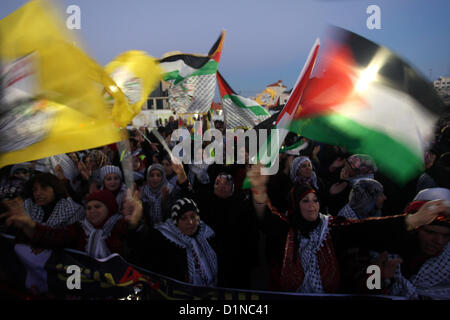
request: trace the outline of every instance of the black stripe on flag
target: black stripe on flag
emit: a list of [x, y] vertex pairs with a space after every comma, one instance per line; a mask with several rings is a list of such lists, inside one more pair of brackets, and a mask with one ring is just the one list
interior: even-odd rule
[[181, 60], [187, 65], [195, 69], [199, 69], [205, 65], [210, 59], [209, 57], [205, 56], [198, 56], [191, 54], [177, 54], [175, 55], [169, 56], [159, 60], [159, 63], [170, 62]]

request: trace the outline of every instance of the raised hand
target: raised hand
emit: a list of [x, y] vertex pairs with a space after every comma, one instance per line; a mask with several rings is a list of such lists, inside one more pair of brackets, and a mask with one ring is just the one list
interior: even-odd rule
[[78, 161], [77, 164], [78, 169], [81, 175], [84, 180], [89, 180], [91, 173], [86, 166], [83, 161]]
[[441, 216], [445, 219], [450, 219], [450, 205], [447, 201], [441, 200], [433, 200], [425, 203], [416, 213], [407, 215], [406, 218], [407, 230], [414, 230], [424, 225], [430, 224], [432, 222], [439, 216]]
[[3, 199], [2, 203], [7, 210], [6, 212], [0, 215], [0, 219], [6, 219], [5, 224], [8, 227], [13, 226], [25, 232], [30, 238], [34, 230], [36, 224], [31, 218], [25, 211], [23, 204], [23, 200], [20, 198], [15, 198], [11, 200], [7, 199]]
[[187, 176], [183, 166], [183, 164], [178, 158], [174, 157], [173, 157], [171, 161], [172, 161], [172, 167], [173, 171], [177, 174], [178, 181], [180, 185], [181, 184], [183, 183], [187, 180]]
[[381, 278], [384, 279], [390, 279], [394, 277], [395, 271], [398, 265], [404, 261], [400, 258], [394, 259], [388, 259], [388, 251], [383, 251], [375, 262], [375, 264], [379, 266], [381, 271]]
[[122, 214], [125, 220], [128, 224], [130, 229], [135, 229], [139, 224], [142, 218], [143, 213], [142, 204], [139, 198], [139, 191], [136, 189], [131, 197], [131, 190], [127, 190], [126, 196], [122, 204]]
[[64, 172], [62, 166], [59, 164], [55, 166], [54, 170], [55, 174], [58, 178], [58, 179], [63, 180], [65, 179]]

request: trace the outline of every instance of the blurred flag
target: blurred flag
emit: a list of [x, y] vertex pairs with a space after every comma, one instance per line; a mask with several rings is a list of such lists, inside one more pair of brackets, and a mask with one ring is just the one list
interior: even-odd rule
[[156, 60], [142, 51], [133, 50], [121, 54], [108, 64], [105, 68], [105, 70], [120, 89], [125, 95], [127, 100], [127, 104], [115, 104], [112, 110], [112, 117], [118, 122], [120, 126], [124, 128], [131, 123], [133, 118], [140, 112], [143, 105], [152, 91], [156, 88], [160, 81], [162, 72]]
[[0, 120], [0, 167], [10, 164], [43, 158], [53, 155], [97, 147], [119, 141], [124, 138], [120, 130], [115, 126], [108, 108], [102, 95], [103, 83], [107, 83], [108, 77], [100, 67], [78, 48], [74, 46], [74, 38], [67, 33], [64, 23], [59, 19], [54, 8], [46, 1], [32, 1], [0, 21], [0, 63], [2, 67], [1, 75]]
[[208, 112], [210, 108], [215, 94], [216, 78], [216, 74], [225, 36], [225, 31], [222, 32], [220, 36], [207, 55], [182, 54], [182, 53], [170, 55], [159, 60], [160, 66], [163, 70], [162, 79], [171, 83], [168, 90], [170, 107], [178, 114], [190, 113], [192, 114], [199, 113], [204, 114]]
[[270, 115], [268, 111], [253, 100], [237, 95], [223, 78], [221, 74], [217, 71], [217, 78], [219, 89], [222, 99], [222, 105], [226, 127], [227, 129], [244, 128], [248, 129], [252, 128], [261, 122], [270, 117]]
[[274, 102], [274, 101], [276, 94], [275, 90], [274, 90], [271, 88], [267, 88], [264, 90], [259, 94], [257, 96], [255, 100], [258, 104], [266, 106], [272, 105]]
[[404, 183], [423, 170], [424, 147], [432, 136], [435, 122], [444, 111], [443, 103], [436, 94], [430, 84], [408, 65], [389, 50], [355, 34], [342, 29], [336, 29], [330, 48], [324, 55], [324, 66], [317, 70], [325, 70], [323, 74], [310, 80], [301, 100], [301, 106], [294, 115], [295, 120], [283, 126], [292, 131], [313, 140], [346, 147], [350, 152], [369, 154], [374, 158], [380, 170], [384, 172], [399, 183]]

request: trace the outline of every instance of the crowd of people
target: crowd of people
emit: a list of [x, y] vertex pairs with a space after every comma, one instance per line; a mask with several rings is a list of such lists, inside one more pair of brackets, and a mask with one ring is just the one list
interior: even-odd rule
[[[423, 171], [404, 185], [399, 185], [377, 169], [377, 164], [369, 154], [350, 154], [344, 148], [320, 143], [292, 134], [286, 139], [289, 143], [302, 138], [309, 146], [294, 154], [280, 153], [280, 168], [274, 176], [261, 175], [260, 164], [188, 164], [180, 162], [167, 152], [155, 135], [143, 128], [129, 130], [130, 149], [125, 155], [120, 154], [115, 144], [94, 149], [60, 155], [56, 158], [26, 162], [2, 168], [0, 174], [0, 230], [15, 236], [15, 254], [22, 262], [27, 256], [43, 254], [49, 249], [72, 248], [83, 251], [95, 258], [104, 258], [116, 252], [130, 262], [157, 273], [198, 286], [311, 293], [381, 294], [401, 296], [410, 299], [450, 299], [450, 221], [450, 118], [443, 117], [437, 126], [435, 139], [424, 154], [425, 166]], [[164, 127], [160, 124], [158, 131], [170, 147], [174, 145], [170, 138], [178, 123], [172, 116]], [[367, 268], [376, 264], [381, 270], [381, 287], [369, 289]], [[252, 185], [249, 189], [241, 187], [246, 176]], [[217, 120], [214, 127], [224, 132], [223, 122]], [[132, 171], [126, 171], [123, 161], [131, 161]], [[8, 281], [7, 277], [0, 269], [0, 281]], [[132, 179], [133, 185], [126, 185], [126, 176]]]

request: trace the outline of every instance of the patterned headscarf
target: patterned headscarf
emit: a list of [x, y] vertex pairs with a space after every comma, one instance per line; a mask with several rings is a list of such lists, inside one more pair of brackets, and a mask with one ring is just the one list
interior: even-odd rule
[[100, 176], [101, 186], [102, 184], [101, 189], [104, 190], [104, 180], [107, 175], [113, 173], [117, 174], [119, 176], [122, 183], [116, 195], [116, 200], [120, 209], [121, 206], [123, 197], [126, 195], [127, 189], [126, 185], [123, 182], [123, 176], [121, 171], [119, 167], [110, 165], [105, 165], [107, 166], [102, 167], [99, 172]]
[[354, 175], [347, 178], [347, 179], [351, 186], [361, 179], [374, 179], [374, 174], [377, 170], [375, 162], [369, 155], [361, 154], [356, 154], [347, 158], [346, 160], [348, 164], [352, 169], [354, 173]]
[[[416, 274], [407, 279], [401, 272], [401, 264], [397, 265], [394, 275], [393, 283], [389, 290], [388, 294], [395, 296], [402, 296], [407, 298], [410, 300], [415, 299], [419, 299], [419, 296], [431, 297], [433, 299], [444, 300], [448, 300], [450, 293], [449, 279], [450, 277], [450, 243], [447, 243], [442, 253], [438, 256], [430, 258], [424, 263]], [[389, 260], [401, 258], [399, 255], [393, 254], [389, 254], [387, 258]], [[375, 260], [378, 256], [378, 253], [372, 253]]]
[[95, 164], [96, 168], [94, 169], [99, 169], [107, 165], [109, 165], [109, 161], [107, 156], [102, 151], [98, 150], [93, 150], [89, 152], [87, 156], [92, 159], [92, 160]]
[[104, 181], [105, 177], [109, 174], [114, 173], [118, 175], [120, 177], [121, 181], [123, 180], [123, 176], [121, 171], [119, 167], [111, 165], [105, 165], [107, 166], [103, 166], [100, 170], [100, 177], [102, 184]]
[[59, 200], [56, 204], [52, 212], [47, 221], [43, 223], [43, 219], [45, 214], [43, 209], [32, 201], [33, 200], [29, 198], [24, 201], [24, 205], [25, 211], [29, 214], [33, 221], [40, 223], [44, 224], [51, 227], [58, 228], [66, 226], [74, 223], [81, 220], [85, 218], [85, 212], [83, 207], [74, 201], [70, 198], [64, 198]]
[[181, 216], [185, 213], [189, 211], [193, 211], [199, 214], [199, 210], [196, 203], [191, 199], [187, 198], [183, 198], [177, 200], [172, 207], [171, 212], [171, 218], [175, 224], [177, 223]]
[[300, 167], [304, 162], [309, 161], [312, 167], [312, 165], [311, 161], [308, 157], [304, 156], [300, 156], [295, 158], [292, 163], [290, 171], [290, 177], [292, 182], [299, 184], [308, 184], [317, 189], [319, 189], [317, 183], [317, 178], [316, 174], [313, 169], [311, 176], [311, 177], [307, 178], [298, 176], [298, 171]]
[[355, 173], [355, 176], [374, 174], [376, 171], [377, 173], [377, 167], [374, 160], [371, 156], [364, 154], [356, 154], [347, 158], [347, 161]]
[[148, 168], [147, 173], [147, 181], [148, 182], [151, 171], [158, 170], [161, 174], [162, 179], [161, 183], [158, 187], [154, 188], [150, 187], [148, 183], [146, 183], [142, 190], [142, 201], [148, 203], [150, 208], [149, 217], [151, 220], [152, 224], [157, 224], [161, 223], [163, 219], [162, 214], [162, 191], [166, 184], [169, 188], [170, 193], [173, 187], [169, 184], [166, 178], [165, 170], [161, 164], [153, 164]]
[[219, 178], [225, 178], [227, 182], [227, 183], [231, 185], [231, 196], [234, 192], [234, 182], [233, 177], [229, 174], [222, 172], [216, 177], [214, 186], [214, 188]]
[[378, 181], [371, 179], [361, 179], [354, 184], [350, 192], [349, 199], [349, 205], [352, 210], [356, 213], [358, 219], [363, 219], [369, 217], [380, 216], [381, 212], [378, 211], [376, 207], [376, 202], [378, 197], [383, 194], [383, 187]]
[[184, 235], [178, 228], [173, 219], [167, 219], [166, 222], [155, 227], [166, 238], [172, 242], [177, 246], [186, 250], [187, 265], [189, 278], [189, 283], [198, 286], [206, 286], [213, 287], [217, 285], [218, 275], [217, 255], [207, 240], [214, 236], [214, 231], [200, 219], [197, 234], [192, 236]]

